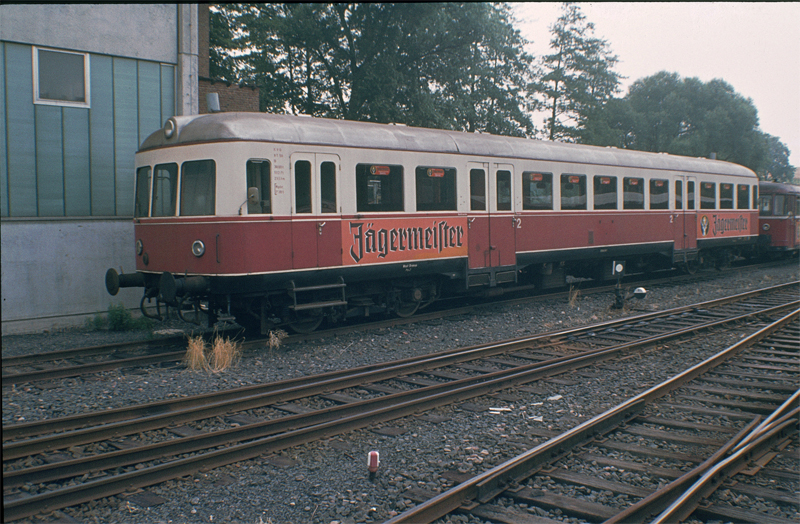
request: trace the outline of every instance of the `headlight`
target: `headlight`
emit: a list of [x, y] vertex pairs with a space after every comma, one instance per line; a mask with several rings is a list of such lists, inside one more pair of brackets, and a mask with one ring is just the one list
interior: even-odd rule
[[143, 251], [143, 244], [141, 240], [139, 238], [136, 242], [136, 254], [140, 256], [142, 255]]
[[200, 257], [204, 254], [205, 250], [205, 246], [203, 242], [200, 240], [196, 240], [192, 245], [192, 252], [196, 257]]

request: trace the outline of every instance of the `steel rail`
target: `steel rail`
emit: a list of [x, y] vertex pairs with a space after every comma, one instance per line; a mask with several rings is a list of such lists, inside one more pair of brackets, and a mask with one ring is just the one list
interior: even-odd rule
[[[412, 373], [474, 359], [476, 354], [482, 357], [524, 348], [531, 342], [525, 339], [470, 348], [456, 353], [436, 354], [425, 359], [404, 365], [396, 365], [334, 379], [327, 379], [296, 388], [288, 388], [215, 402], [210, 402], [177, 411], [164, 412], [136, 419], [129, 419], [118, 422], [39, 437], [3, 444], [3, 461], [11, 460], [34, 454], [143, 431], [161, 428], [171, 424], [202, 419], [234, 411], [242, 411], [280, 402], [284, 402], [339, 389], [361, 385], [365, 383], [394, 378], [399, 375]], [[800, 300], [791, 303], [689, 326], [663, 334], [655, 335], [612, 347], [618, 351], [681, 336], [693, 332], [747, 319], [753, 316], [771, 313], [799, 305]], [[585, 355], [602, 354], [606, 347], [581, 353]], [[543, 366], [540, 361], [521, 368], [534, 368]], [[571, 357], [561, 357], [544, 363], [560, 361]]]
[[[485, 394], [517, 384], [522, 384], [576, 367], [582, 367], [620, 352], [619, 348], [605, 348], [535, 369], [520, 370], [516, 369], [495, 372], [493, 378], [481, 377], [462, 379], [460, 388], [453, 383], [446, 383], [431, 387], [439, 391], [419, 398], [365, 410], [349, 416], [338, 416], [335, 420], [289, 431], [280, 435], [268, 437], [189, 458], [174, 461], [109, 478], [60, 489], [10, 502], [3, 507], [7, 517], [11, 520], [58, 508], [112, 495], [133, 487], [142, 487], [195, 472], [199, 467], [216, 467], [251, 458], [268, 451], [274, 451], [370, 425], [375, 422], [395, 419], [439, 406]], [[643, 340], [622, 345], [627, 347], [647, 344]], [[615, 421], [629, 417], [629, 413], [619, 413]], [[642, 401], [637, 404], [637, 409], [644, 405]], [[526, 368], [537, 367], [529, 364]]]
[[768, 293], [778, 292], [799, 285], [800, 281], [750, 291], [727, 297], [661, 311], [642, 314], [593, 325], [548, 332], [499, 342], [488, 346], [472, 346], [465, 348], [456, 348], [436, 353], [389, 362], [362, 366], [358, 368], [334, 371], [312, 376], [287, 379], [282, 381], [193, 396], [188, 398], [167, 400], [97, 412], [3, 426], [3, 441], [61, 431], [71, 430], [93, 424], [106, 424], [156, 414], [174, 412], [194, 406], [205, 406], [212, 402], [218, 402], [242, 397], [246, 395], [266, 394], [294, 387], [306, 386], [324, 380], [331, 380], [360, 373], [407, 365], [412, 366], [430, 359], [472, 352], [480, 348], [492, 348], [517, 343], [522, 345], [542, 341], [554, 343], [558, 340], [635, 323], [650, 321], [656, 318], [673, 316], [692, 311], [724, 305]]
[[631, 419], [649, 403], [712, 369], [800, 317], [799, 308], [715, 355], [658, 385], [548, 441], [455, 487], [428, 500], [389, 520], [386, 524], [430, 522], [445, 515], [473, 499], [483, 502], [489, 501], [509, 487], [517, 484], [529, 476], [537, 469], [573, 448], [613, 429], [623, 422]]

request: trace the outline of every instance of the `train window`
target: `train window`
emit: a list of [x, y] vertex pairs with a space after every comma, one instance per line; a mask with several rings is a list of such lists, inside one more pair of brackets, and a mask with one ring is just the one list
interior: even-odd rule
[[176, 210], [178, 171], [178, 165], [174, 163], [157, 165], [154, 170], [154, 175], [152, 193], [151, 216], [155, 217], [166, 216], [175, 216]]
[[700, 190], [700, 209], [716, 209], [716, 183], [702, 182]]
[[403, 167], [399, 165], [384, 165], [356, 164], [356, 195], [358, 212], [380, 212], [403, 211]]
[[565, 174], [561, 174], [561, 210], [585, 210], [587, 205], [586, 186], [586, 175]]
[[522, 177], [523, 210], [553, 210], [553, 200], [552, 173], [523, 172]]
[[180, 216], [192, 216], [215, 215], [215, 162], [210, 160], [184, 162], [181, 167], [180, 204]]
[[745, 184], [739, 184], [737, 187], [737, 209], [749, 209], [750, 201], [750, 197], [749, 193], [750, 189], [750, 186]]
[[298, 160], [295, 164], [295, 171], [294, 175], [295, 183], [295, 213], [300, 214], [312, 213], [311, 171], [311, 163], [306, 160]]
[[594, 209], [617, 209], [617, 178], [608, 176], [594, 176]]
[[733, 191], [733, 184], [722, 183], [720, 186], [720, 196], [719, 209], [733, 209]]
[[134, 217], [145, 217], [149, 216], [151, 169], [151, 167], [149, 166], [137, 168], [135, 195], [136, 195], [134, 213]]
[[650, 209], [669, 209], [669, 186], [667, 180], [653, 179], [650, 182]]
[[687, 181], [687, 203], [686, 210], [696, 210], [695, 182], [694, 181]]
[[470, 169], [470, 187], [471, 211], [482, 211], [486, 210], [486, 198], [485, 171], [482, 169]]
[[512, 209], [511, 186], [511, 172], [506, 170], [499, 170], [496, 172], [497, 194], [497, 211], [509, 211]]
[[640, 178], [633, 178], [625, 177], [623, 180], [623, 209], [644, 209], [644, 179]]
[[[271, 214], [271, 163], [267, 160], [250, 159], [246, 165], [246, 170], [248, 194], [247, 210], [248, 214]], [[257, 190], [251, 198], [251, 188], [256, 188]]]
[[786, 195], [779, 194], [775, 196], [775, 200], [774, 205], [773, 212], [775, 216], [785, 216], [789, 214], [789, 210], [787, 204], [787, 200]]
[[759, 205], [758, 207], [760, 216], [772, 216], [772, 195], [765, 195], [760, 198]]
[[336, 163], [327, 161], [321, 164], [320, 169], [320, 183], [321, 213], [336, 213], [337, 209], [336, 194]]
[[754, 185], [753, 188], [753, 196], [752, 201], [753, 203], [752, 208], [754, 209], [758, 209], [758, 186]]
[[675, 210], [679, 210], [683, 209], [682, 180], [675, 180]]
[[446, 168], [418, 166], [416, 170], [416, 205], [417, 211], [431, 211], [456, 210], [456, 168]]

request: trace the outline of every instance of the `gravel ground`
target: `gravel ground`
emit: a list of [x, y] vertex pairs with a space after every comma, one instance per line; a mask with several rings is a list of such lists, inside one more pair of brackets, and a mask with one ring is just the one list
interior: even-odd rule
[[[474, 399], [473, 404], [509, 409], [498, 414], [471, 411], [465, 404], [441, 408], [428, 413], [435, 417], [411, 417], [384, 424], [403, 433], [392, 437], [370, 428], [286, 450], [279, 455], [250, 460], [148, 488], [144, 492], [157, 498], [117, 497], [65, 509], [57, 514], [78, 522], [163, 523], [203, 522], [276, 523], [337, 523], [381, 522], [414, 504], [410, 498], [415, 489], [438, 493], [449, 486], [438, 477], [443, 470], [472, 475], [494, 466], [545, 439], [542, 431], [563, 431], [642, 391], [692, 361], [698, 361], [720, 348], [708, 347], [684, 353], [667, 364], [656, 355], [630, 359], [593, 379], [582, 376], [536, 384], [530, 391], [520, 390], [493, 397]], [[545, 304], [506, 306], [486, 305], [479, 314], [370, 332], [358, 332], [279, 348], [248, 351], [235, 368], [219, 373], [193, 372], [181, 369], [122, 370], [55, 382], [46, 387], [3, 388], [3, 425], [207, 392], [345, 368], [597, 322], [639, 312], [611, 310], [613, 295], [581, 295], [571, 305], [566, 299]], [[649, 289], [648, 297], [634, 308], [665, 309], [800, 279], [800, 268], [791, 264], [777, 268], [707, 273], [704, 282], [681, 287], [662, 286]], [[147, 332], [112, 333], [100, 331], [73, 330], [2, 338], [2, 356], [153, 337]], [[365, 463], [370, 450], [379, 450], [382, 464], [375, 480], [369, 481]], [[456, 515], [451, 522], [480, 522]], [[165, 327], [184, 328], [177, 321]], [[548, 517], [573, 522], [553, 513]]]

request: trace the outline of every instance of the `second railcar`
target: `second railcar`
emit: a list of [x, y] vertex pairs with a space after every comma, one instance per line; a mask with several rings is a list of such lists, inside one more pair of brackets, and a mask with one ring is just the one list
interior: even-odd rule
[[794, 185], [769, 182], [760, 182], [759, 213], [759, 229], [760, 233], [759, 244], [760, 248], [770, 254], [797, 254], [800, 250], [800, 187]]

